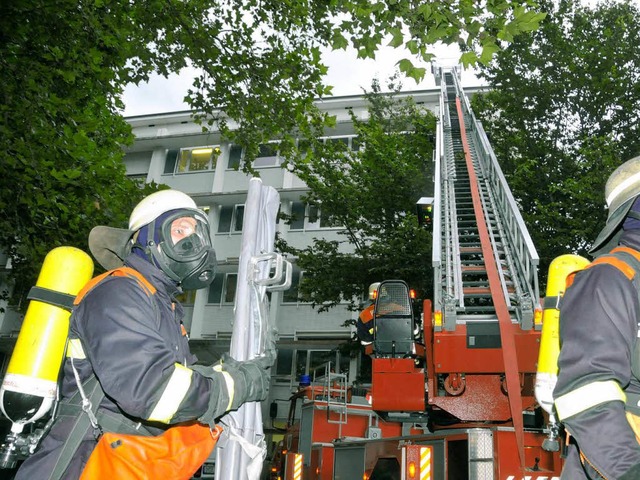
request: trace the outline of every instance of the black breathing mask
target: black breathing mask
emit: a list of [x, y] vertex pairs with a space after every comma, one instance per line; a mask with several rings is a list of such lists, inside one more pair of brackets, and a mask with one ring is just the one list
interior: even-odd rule
[[[158, 231], [159, 236], [157, 245], [152, 241], [147, 242], [147, 252], [151, 254], [159, 267], [185, 290], [194, 290], [204, 288], [213, 282], [217, 265], [215, 251], [211, 244], [209, 224], [205, 214], [197, 210], [176, 210], [167, 215], [153, 221], [149, 226], [150, 232]], [[159, 220], [163, 223], [158, 226], [155, 222]]]

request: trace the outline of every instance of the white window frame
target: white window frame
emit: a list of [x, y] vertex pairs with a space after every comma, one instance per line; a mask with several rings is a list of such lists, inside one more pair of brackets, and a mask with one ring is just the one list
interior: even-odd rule
[[237, 224], [239, 220], [240, 210], [242, 211], [242, 219], [244, 219], [244, 204], [236, 204], [232, 206], [231, 217], [229, 227], [229, 229], [225, 231], [220, 231], [221, 225], [222, 213], [224, 209], [231, 207], [230, 205], [225, 205], [221, 206], [220, 213], [220, 217], [218, 223], [218, 228], [216, 234], [227, 234], [242, 233], [242, 223], [239, 229], [237, 228]]
[[233, 149], [235, 147], [240, 148], [241, 151], [238, 165], [238, 169], [241, 169], [243, 165], [244, 161], [245, 153], [245, 149], [239, 145], [233, 144], [229, 144], [227, 156], [227, 170], [235, 171], [236, 170], [235, 166], [230, 166], [232, 148]]

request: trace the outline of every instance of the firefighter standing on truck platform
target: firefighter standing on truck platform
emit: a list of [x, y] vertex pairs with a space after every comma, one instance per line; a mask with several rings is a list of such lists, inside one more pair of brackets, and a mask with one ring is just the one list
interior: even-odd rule
[[[105, 395], [98, 408], [98, 412], [110, 412], [111, 417], [127, 418], [141, 424], [140, 434], [158, 434], [172, 424], [196, 420], [212, 426], [216, 418], [248, 401], [261, 401], [267, 397], [269, 379], [267, 370], [273, 362], [273, 354], [243, 362], [229, 360], [219, 369], [193, 365], [195, 358], [190, 352], [186, 332], [182, 326], [183, 308], [174, 298], [184, 290], [204, 289], [213, 281], [216, 263], [207, 218], [188, 195], [174, 190], [163, 190], [144, 198], [131, 213], [128, 230], [97, 226], [89, 235], [89, 246], [96, 259], [108, 270], [124, 265], [137, 271], [155, 290], [153, 294], [132, 276], [107, 276], [89, 291], [72, 313], [69, 336], [70, 341], [61, 389], [62, 403], [77, 391], [73, 366], [83, 382], [95, 374]], [[77, 450], [59, 457], [71, 434], [75, 416], [61, 414], [34, 454], [24, 462], [17, 473], [16, 480], [47, 480], [57, 461], [68, 462], [61, 478], [77, 480], [96, 444], [92, 428], [87, 429]]]
[[556, 410], [569, 435], [568, 455], [561, 478], [565, 480], [595, 479], [640, 480], [640, 423], [635, 415], [640, 415], [640, 348], [638, 336], [638, 323], [640, 319], [639, 289], [640, 285], [640, 263], [634, 264], [634, 252], [640, 251], [640, 157], [636, 157], [623, 164], [611, 174], [604, 189], [609, 212], [606, 225], [595, 241], [591, 251], [595, 256], [606, 254], [619, 245], [631, 249], [611, 260], [611, 256], [597, 258], [590, 267], [577, 273], [572, 284], [567, 290], [560, 307], [560, 336], [561, 348], [558, 362], [559, 372], [554, 394]]
[[370, 345], [374, 339], [374, 327], [373, 320], [376, 296], [380, 282], [370, 284], [369, 289], [368, 296], [370, 303], [359, 315], [356, 325], [357, 335], [362, 345]]

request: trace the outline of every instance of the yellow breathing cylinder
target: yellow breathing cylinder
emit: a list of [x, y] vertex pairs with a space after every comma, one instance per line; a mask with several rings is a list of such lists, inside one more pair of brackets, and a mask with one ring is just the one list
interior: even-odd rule
[[560, 349], [559, 336], [559, 320], [560, 312], [558, 308], [559, 300], [565, 292], [567, 278], [570, 274], [583, 269], [590, 263], [586, 258], [572, 254], [565, 254], [554, 259], [549, 266], [546, 293], [542, 321], [542, 328], [535, 386], [535, 396], [539, 404], [547, 413], [552, 414], [553, 402], [553, 392], [557, 380], [558, 368], [557, 363]]
[[[0, 389], [0, 407], [5, 415], [13, 422], [12, 431], [18, 433], [22, 431], [24, 425], [35, 421], [45, 415], [52, 405], [57, 393], [58, 378], [68, 335], [70, 310], [40, 300], [32, 299], [28, 306], [18, 338]], [[59, 247], [50, 251], [46, 256], [35, 286], [75, 297], [84, 285], [92, 278], [94, 265], [90, 256], [81, 250], [73, 247]]]

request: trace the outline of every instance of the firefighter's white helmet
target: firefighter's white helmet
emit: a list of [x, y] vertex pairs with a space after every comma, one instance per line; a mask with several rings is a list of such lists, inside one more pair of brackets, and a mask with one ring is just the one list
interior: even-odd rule
[[609, 177], [605, 186], [605, 198], [607, 206], [609, 210], [606, 224], [594, 242], [591, 252], [600, 251], [611, 247], [616, 243], [623, 223], [633, 204], [635, 199], [640, 193], [640, 155], [627, 161], [618, 167]]
[[148, 224], [163, 214], [170, 211], [179, 209], [198, 210], [197, 206], [191, 197], [181, 191], [173, 190], [161, 190], [146, 197], [138, 203], [131, 213], [129, 220], [129, 230], [136, 231]]

